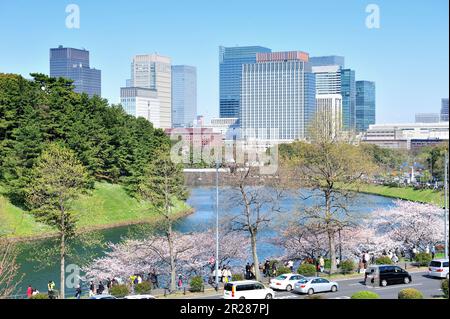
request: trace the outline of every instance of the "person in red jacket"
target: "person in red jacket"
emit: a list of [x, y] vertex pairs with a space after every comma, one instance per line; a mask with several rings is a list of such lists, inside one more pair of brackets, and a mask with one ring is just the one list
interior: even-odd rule
[[27, 298], [30, 299], [32, 297], [33, 289], [31, 285], [29, 285], [27, 289], [26, 295], [27, 293]]

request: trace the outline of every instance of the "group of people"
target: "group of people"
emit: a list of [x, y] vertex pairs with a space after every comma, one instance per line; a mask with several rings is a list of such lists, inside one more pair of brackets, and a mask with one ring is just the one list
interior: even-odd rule
[[[222, 266], [222, 268], [219, 268], [218, 271], [217, 275], [218, 275], [219, 282], [223, 283], [227, 283], [231, 281], [232, 279], [232, 275], [231, 268], [227, 266]], [[210, 278], [210, 283], [215, 283], [216, 273], [215, 267], [213, 267]]]
[[28, 299], [30, 299], [34, 296], [40, 293], [37, 289], [33, 288], [30, 284], [27, 289], [27, 290], [26, 294]]

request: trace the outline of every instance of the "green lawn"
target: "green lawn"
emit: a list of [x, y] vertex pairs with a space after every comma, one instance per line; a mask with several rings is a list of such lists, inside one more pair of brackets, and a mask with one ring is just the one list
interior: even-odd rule
[[402, 188], [368, 184], [364, 184], [357, 187], [352, 187], [349, 189], [366, 193], [379, 195], [396, 198], [412, 201], [426, 203], [434, 204], [439, 206], [443, 206], [444, 196], [442, 191], [440, 192], [432, 190], [415, 190], [412, 188]]
[[[159, 216], [154, 210], [150, 204], [141, 203], [127, 194], [122, 186], [105, 183], [96, 183], [95, 188], [89, 195], [84, 195], [72, 204], [72, 208], [78, 219], [78, 226], [83, 229], [90, 229], [116, 226], [141, 222], [149, 222], [156, 221]], [[11, 233], [13, 237], [21, 237], [40, 236], [53, 233], [53, 229], [40, 223], [36, 222], [33, 216], [20, 208], [13, 205], [2, 195], [0, 189], [0, 232], [4, 232]], [[179, 214], [180, 216], [190, 210], [190, 207], [182, 201], [177, 201], [174, 214]]]

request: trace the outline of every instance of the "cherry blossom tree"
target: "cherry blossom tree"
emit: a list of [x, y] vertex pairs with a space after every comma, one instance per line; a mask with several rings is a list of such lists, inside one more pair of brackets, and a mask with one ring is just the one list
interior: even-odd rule
[[[97, 279], [101, 280], [114, 277], [127, 278], [133, 274], [143, 274], [148, 273], [154, 270], [163, 275], [170, 275], [171, 271], [171, 260], [174, 259], [176, 271], [187, 275], [196, 274], [204, 274], [208, 269], [210, 258], [215, 256], [215, 234], [210, 231], [202, 233], [194, 233], [186, 234], [174, 233], [173, 242], [173, 249], [172, 254], [169, 250], [166, 238], [162, 236], [156, 236], [143, 240], [128, 240], [119, 244], [109, 244], [109, 250], [104, 257], [94, 260], [85, 270], [87, 279]], [[248, 254], [248, 246], [244, 237], [234, 233], [221, 235], [220, 241], [221, 243], [219, 253], [220, 258], [219, 263], [225, 265], [233, 261], [244, 260]]]
[[371, 224], [377, 235], [382, 235], [394, 242], [399, 246], [409, 250], [415, 247], [423, 250], [431, 244], [436, 244], [444, 240], [443, 217], [443, 210], [436, 206], [428, 204], [423, 204], [399, 200], [395, 202], [395, 206], [387, 209], [376, 210], [373, 213], [374, 218]]

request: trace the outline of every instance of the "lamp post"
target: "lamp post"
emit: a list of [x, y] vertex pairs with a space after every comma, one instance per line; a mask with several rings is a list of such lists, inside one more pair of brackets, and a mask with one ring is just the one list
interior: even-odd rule
[[448, 208], [449, 210], [448, 203], [448, 174], [448, 164], [449, 166], [448, 158], [448, 154], [446, 151], [445, 155], [445, 159], [444, 180], [444, 190], [445, 188], [444, 195], [445, 197], [444, 202], [445, 206], [444, 207], [444, 225], [445, 245], [445, 258], [448, 258], [448, 230], [447, 232], [448, 226]]
[[217, 292], [219, 285], [219, 263], [218, 265], [219, 259], [219, 161], [217, 158], [216, 163], [216, 247], [215, 278], [215, 288]]

